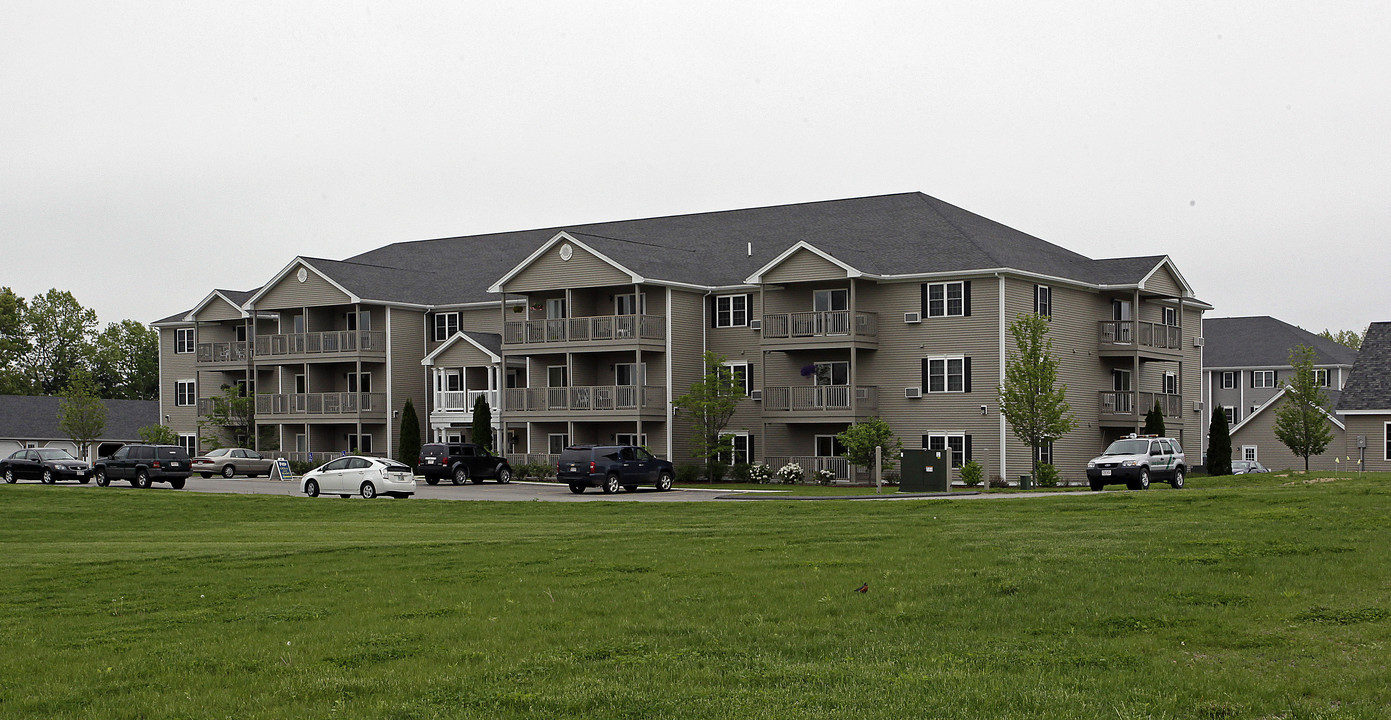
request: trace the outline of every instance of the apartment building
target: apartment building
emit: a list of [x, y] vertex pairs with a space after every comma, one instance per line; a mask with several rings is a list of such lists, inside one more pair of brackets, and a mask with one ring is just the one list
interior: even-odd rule
[[393, 244], [341, 261], [297, 257], [263, 287], [248, 293], [215, 292], [192, 310], [160, 321], [165, 408], [183, 434], [197, 422], [197, 401], [240, 379], [256, 392], [256, 425], [271, 428], [282, 452], [388, 451], [399, 437], [399, 409], [408, 396], [428, 423], [429, 438], [465, 435], [477, 397], [488, 399], [501, 447], [519, 459], [548, 461], [568, 443], [637, 441], [678, 462], [688, 459], [691, 429], [673, 413], [672, 402], [702, 375], [701, 353], [714, 350], [735, 367], [749, 392], [727, 430], [736, 437], [733, 460], [824, 467], [851, 476], [834, 437], [851, 423], [876, 415], [887, 420], [906, 445], [949, 449], [955, 466], [975, 458], [991, 476], [1027, 472], [1030, 456], [999, 414], [996, 391], [1013, 345], [1006, 326], [1022, 313], [1046, 315], [1078, 427], [1046, 453], [1067, 477], [1082, 478], [1084, 463], [1117, 436], [1137, 430], [1150, 407], [1160, 405], [1171, 434], [1194, 446], [1201, 444], [1200, 353], [1203, 304], [1165, 255], [1093, 260], [925, 195], [913, 193]]
[[1391, 322], [1377, 322], [1370, 324], [1336, 407], [1337, 412], [1347, 421], [1342, 453], [1367, 471], [1391, 471], [1391, 381]]
[[1275, 411], [1284, 400], [1283, 386], [1293, 378], [1294, 371], [1289, 361], [1290, 352], [1302, 344], [1316, 351], [1315, 372], [1329, 399], [1327, 422], [1336, 439], [1325, 454], [1310, 458], [1310, 469], [1331, 470], [1341, 466], [1333, 458], [1343, 458], [1345, 418], [1333, 413], [1356, 356], [1355, 350], [1269, 316], [1251, 317], [1209, 318], [1204, 321], [1203, 396], [1207, 407], [1225, 412], [1231, 431], [1233, 459], [1256, 460], [1271, 468], [1303, 468], [1304, 460], [1293, 455], [1274, 435]]

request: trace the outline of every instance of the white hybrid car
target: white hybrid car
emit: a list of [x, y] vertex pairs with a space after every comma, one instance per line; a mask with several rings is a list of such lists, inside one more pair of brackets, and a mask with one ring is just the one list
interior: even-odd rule
[[311, 498], [322, 494], [337, 494], [344, 498], [357, 494], [368, 500], [379, 495], [406, 498], [414, 494], [416, 485], [413, 469], [399, 462], [384, 458], [360, 456], [341, 457], [305, 474], [301, 481], [302, 491]]

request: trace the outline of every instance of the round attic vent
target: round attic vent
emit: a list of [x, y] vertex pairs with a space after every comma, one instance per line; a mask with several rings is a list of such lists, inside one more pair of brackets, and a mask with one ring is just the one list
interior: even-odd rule
[[573, 256], [573, 249], [571, 245], [567, 243], [561, 245], [559, 253], [560, 257], [564, 262], [570, 260]]
[[296, 275], [297, 280], [302, 283], [307, 280], [307, 270], [301, 266]]

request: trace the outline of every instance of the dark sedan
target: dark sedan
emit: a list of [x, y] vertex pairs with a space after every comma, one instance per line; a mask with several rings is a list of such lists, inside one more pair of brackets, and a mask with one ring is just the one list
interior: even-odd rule
[[65, 450], [57, 448], [20, 449], [0, 462], [0, 474], [6, 483], [14, 483], [20, 479], [36, 479], [45, 484], [53, 484], [60, 480], [74, 479], [85, 484], [92, 478], [92, 470], [89, 464], [74, 457]]

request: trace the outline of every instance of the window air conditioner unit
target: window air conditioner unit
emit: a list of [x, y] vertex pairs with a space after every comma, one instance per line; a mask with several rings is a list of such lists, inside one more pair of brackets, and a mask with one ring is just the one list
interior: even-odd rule
[[905, 398], [912, 399], [922, 397], [922, 391], [921, 387], [909, 387], [905, 389]]
[[1205, 338], [1200, 336], [1195, 336], [1193, 342], [1193, 346], [1200, 348], [1205, 346]]
[[1203, 401], [1194, 401], [1192, 405], [1195, 412], [1203, 410], [1204, 406]]
[[750, 399], [754, 401], [761, 401], [762, 395], [762, 390], [752, 390], [749, 394]]
[[916, 324], [921, 322], [921, 312], [904, 312], [904, 320], [905, 324]]
[[761, 319], [753, 319], [749, 321], [749, 327], [753, 330], [761, 330]]

